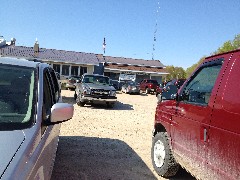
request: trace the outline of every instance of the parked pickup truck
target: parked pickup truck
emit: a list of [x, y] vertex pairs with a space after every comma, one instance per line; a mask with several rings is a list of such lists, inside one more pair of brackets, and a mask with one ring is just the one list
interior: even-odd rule
[[178, 170], [179, 164], [198, 179], [219, 180], [231, 179], [239, 180], [240, 176], [240, 98], [239, 93], [240, 85], [239, 81], [240, 71], [240, 49], [233, 51], [208, 57], [204, 61], [183, 84], [180, 89], [175, 91], [172, 96], [168, 94], [171, 91], [166, 91], [162, 92], [163, 101], [158, 103], [155, 114], [155, 120], [153, 133], [152, 150], [152, 161], [154, 168], [159, 175], [165, 177], [174, 176]]
[[109, 79], [109, 77], [101, 75], [95, 74], [84, 74], [81, 79], [80, 82], [76, 83], [76, 87], [74, 97], [76, 101], [76, 102], [79, 106], [83, 106], [86, 104], [91, 104], [89, 105], [98, 104], [105, 104], [109, 107], [113, 107], [115, 103], [117, 100], [116, 93], [116, 89], [112, 86], [110, 86]]
[[159, 85], [157, 81], [158, 80], [147, 79], [143, 79], [140, 83], [140, 91], [143, 91], [147, 94], [152, 93], [156, 93], [156, 91]]

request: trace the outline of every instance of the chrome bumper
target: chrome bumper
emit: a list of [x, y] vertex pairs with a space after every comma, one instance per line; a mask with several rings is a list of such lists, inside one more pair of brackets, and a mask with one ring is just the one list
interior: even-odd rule
[[102, 102], [116, 102], [117, 101], [117, 97], [111, 97], [113, 96], [107, 97], [100, 97], [86, 96], [82, 96], [82, 97], [81, 101], [86, 102], [86, 101], [93, 102], [97, 102], [95, 101]]

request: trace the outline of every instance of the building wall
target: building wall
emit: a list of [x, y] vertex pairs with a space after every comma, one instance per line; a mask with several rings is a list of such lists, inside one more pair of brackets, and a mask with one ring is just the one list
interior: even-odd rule
[[95, 66], [88, 66], [87, 69], [87, 73], [92, 74], [94, 73]]
[[163, 79], [162, 76], [151, 76], [151, 79], [156, 80], [157, 80], [159, 84], [161, 84], [163, 80], [161, 79]]
[[139, 82], [143, 80], [144, 79], [150, 79], [150, 75], [146, 75], [146, 74], [141, 75], [137, 74], [136, 77], [136, 82]]

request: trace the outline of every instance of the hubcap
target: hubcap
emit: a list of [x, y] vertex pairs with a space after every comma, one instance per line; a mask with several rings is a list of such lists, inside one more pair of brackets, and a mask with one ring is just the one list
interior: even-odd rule
[[155, 164], [158, 168], [162, 166], [164, 164], [165, 154], [166, 156], [165, 152], [164, 143], [163, 145], [162, 141], [158, 140], [154, 145], [154, 153], [153, 151], [154, 155], [154, 160]]

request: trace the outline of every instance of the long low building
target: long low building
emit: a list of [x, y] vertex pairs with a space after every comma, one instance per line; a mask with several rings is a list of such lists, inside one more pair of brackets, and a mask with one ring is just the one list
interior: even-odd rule
[[121, 74], [136, 74], [136, 81], [138, 82], [143, 79], [156, 79], [160, 84], [167, 74], [167, 72], [164, 65], [158, 60], [150, 60], [136, 59], [120, 57], [104, 56], [103, 54], [99, 54], [79, 52], [71, 51], [59, 50], [53, 49], [39, 48], [39, 43], [36, 41], [33, 47], [19, 46], [15, 46], [15, 41], [8, 44], [1, 44], [0, 49], [0, 56], [14, 57], [21, 58], [25, 58], [31, 60], [40, 60], [45, 62], [49, 64], [61, 75], [61, 79], [65, 79], [71, 76], [79, 76], [85, 73], [96, 74], [103, 74], [108, 76], [114, 80], [118, 80]]

